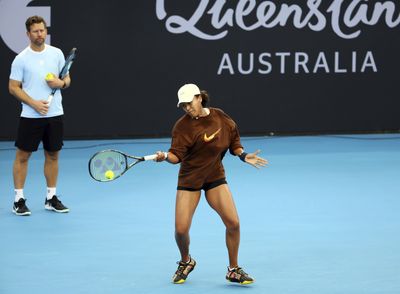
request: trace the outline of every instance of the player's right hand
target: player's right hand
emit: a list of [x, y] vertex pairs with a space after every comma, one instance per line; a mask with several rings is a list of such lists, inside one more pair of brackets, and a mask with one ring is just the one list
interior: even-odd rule
[[161, 162], [165, 160], [166, 158], [165, 153], [161, 151], [157, 151], [156, 153], [157, 157], [153, 160], [155, 161], [158, 162]]
[[35, 100], [32, 105], [35, 110], [41, 115], [43, 116], [47, 114], [49, 109], [48, 101], [46, 100]]

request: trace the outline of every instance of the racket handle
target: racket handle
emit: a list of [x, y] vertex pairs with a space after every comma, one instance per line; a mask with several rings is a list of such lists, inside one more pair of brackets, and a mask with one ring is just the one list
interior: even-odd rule
[[54, 97], [54, 95], [56, 91], [54, 90], [53, 90], [50, 95], [49, 95], [47, 99], [48, 105], [50, 105]]
[[[157, 158], [157, 154], [152, 154], [154, 155], [148, 155], [143, 157], [144, 159], [144, 161], [153, 160]], [[169, 153], [165, 152], [164, 151], [165, 158], [167, 158], [167, 154]]]

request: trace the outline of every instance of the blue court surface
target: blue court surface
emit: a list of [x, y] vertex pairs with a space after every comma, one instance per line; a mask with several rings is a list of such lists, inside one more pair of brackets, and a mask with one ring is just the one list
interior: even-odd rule
[[1, 183], [0, 188], [0, 293], [75, 293], [185, 293], [354, 294], [400, 294], [400, 134], [380, 135], [305, 136], [293, 137], [243, 137], [242, 141], [247, 151], [262, 150], [261, 155], [270, 161], [269, 167], [258, 170], [227, 154], [224, 160], [228, 182], [233, 193], [241, 220], [241, 243], [239, 259], [240, 265], [257, 280], [253, 285], [243, 286], [229, 284], [224, 280], [228, 263], [223, 224], [203, 198], [195, 214], [191, 231], [191, 252], [198, 264], [183, 286], [170, 283], [179, 255], [174, 239], [174, 206], [178, 167], [166, 163], [144, 162], [135, 167], [122, 177], [110, 183], [99, 183], [89, 177], [86, 162], [95, 151], [112, 148], [136, 155], [150, 154], [169, 147], [169, 139], [97, 141], [66, 141], [60, 159], [60, 172], [57, 190], [61, 200], [72, 210], [67, 214], [58, 214], [44, 210], [45, 190], [42, 149], [32, 155], [24, 194], [33, 215], [26, 217], [17, 217], [11, 211], [13, 199], [12, 168], [15, 151], [12, 142], [0, 142]]

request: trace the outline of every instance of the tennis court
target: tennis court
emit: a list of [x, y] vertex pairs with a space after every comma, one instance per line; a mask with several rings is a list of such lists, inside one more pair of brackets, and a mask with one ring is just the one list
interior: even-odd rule
[[45, 182], [43, 175], [43, 154], [41, 150], [32, 155], [25, 187], [25, 196], [32, 215], [28, 217], [17, 217], [11, 212], [13, 197], [12, 165], [15, 154], [13, 142], [0, 142], [0, 163], [2, 171], [0, 190], [0, 294], [25, 293], [196, 293], [345, 294], [400, 294], [400, 135], [379, 135], [268, 137], [244, 137], [242, 141], [247, 151], [262, 150], [261, 155], [270, 161], [270, 166], [259, 171], [227, 154], [224, 161], [228, 182], [233, 193], [241, 220], [241, 240], [239, 262], [257, 281], [248, 287], [229, 284], [225, 281], [227, 261], [224, 227], [219, 218], [203, 198], [194, 217], [191, 232], [191, 252], [198, 264], [184, 285], [173, 285], [170, 280], [176, 268], [175, 262], [180, 258], [174, 239], [174, 206], [178, 167], [165, 163], [144, 162], [136, 166], [121, 178], [109, 183], [97, 183], [88, 176], [87, 163], [91, 155], [99, 150], [111, 148], [137, 155], [150, 154], [158, 150], [167, 150], [170, 142], [169, 138], [162, 139], [99, 141], [67, 141], [61, 154], [58, 190], [61, 200], [71, 209], [69, 214], [57, 214], [44, 210]]

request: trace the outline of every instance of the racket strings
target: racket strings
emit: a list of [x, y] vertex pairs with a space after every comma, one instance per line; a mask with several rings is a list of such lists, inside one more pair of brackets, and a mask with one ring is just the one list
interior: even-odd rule
[[[114, 151], [104, 151], [106, 152], [101, 152], [95, 155], [91, 160], [89, 166], [90, 173], [95, 180], [102, 181], [109, 181], [120, 176], [127, 168], [127, 161], [126, 157], [122, 154]], [[112, 177], [109, 177], [111, 173]]]

